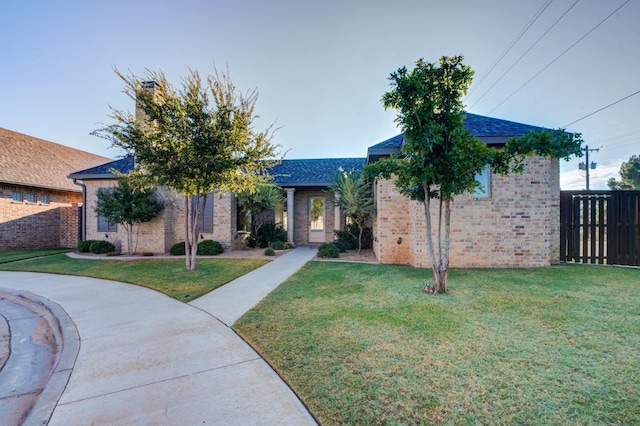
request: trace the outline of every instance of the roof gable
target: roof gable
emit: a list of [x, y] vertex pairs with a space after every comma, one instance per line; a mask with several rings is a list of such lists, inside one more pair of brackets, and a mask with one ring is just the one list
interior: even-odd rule
[[122, 174], [127, 174], [133, 170], [135, 166], [134, 156], [128, 156], [120, 159], [105, 163], [97, 166], [82, 170], [69, 174], [68, 179], [112, 179], [118, 177], [113, 171]]
[[80, 188], [66, 177], [70, 173], [76, 170], [93, 166], [109, 160], [109, 158], [97, 155], [2, 128], [0, 128], [0, 182], [5, 183], [74, 192], [80, 192]]

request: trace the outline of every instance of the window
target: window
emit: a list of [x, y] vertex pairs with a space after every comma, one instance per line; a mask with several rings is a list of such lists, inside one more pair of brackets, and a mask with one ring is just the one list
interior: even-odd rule
[[248, 232], [252, 231], [251, 230], [252, 217], [250, 211], [246, 211], [242, 209], [237, 204], [237, 231]]
[[490, 176], [491, 174], [488, 164], [481, 172], [476, 175], [476, 180], [480, 185], [474, 190], [473, 194], [474, 198], [491, 198], [491, 183]]
[[[97, 218], [97, 232], [117, 232], [117, 224], [110, 224], [105, 217], [98, 215]], [[102, 187], [98, 189], [97, 193], [106, 192], [111, 192], [115, 189], [112, 187], [108, 188]]]
[[[205, 206], [202, 211], [202, 215], [199, 216], [198, 221], [198, 226], [201, 233], [213, 233], [213, 202], [214, 194], [210, 193], [207, 197]], [[199, 196], [198, 200], [200, 209], [203, 207], [204, 198]]]
[[98, 223], [97, 224], [98, 232], [117, 232], [117, 224], [109, 224], [106, 218], [102, 216], [98, 216], [97, 219]]
[[16, 202], [22, 202], [23, 200], [23, 196], [22, 192], [18, 191], [13, 191], [12, 196], [13, 201]]
[[282, 198], [277, 205], [275, 211], [275, 222], [283, 227], [283, 229], [287, 230], [287, 206], [286, 199]]
[[36, 194], [34, 193], [27, 193], [25, 197], [25, 201], [29, 203], [36, 203]]
[[40, 203], [43, 204], [49, 204], [50, 202], [49, 195], [45, 194], [41, 194], [40, 197]]

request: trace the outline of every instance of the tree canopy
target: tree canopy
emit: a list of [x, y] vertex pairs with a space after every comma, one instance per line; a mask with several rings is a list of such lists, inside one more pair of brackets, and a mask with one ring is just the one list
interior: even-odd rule
[[[479, 184], [475, 177], [488, 165], [492, 166], [493, 172], [503, 174], [523, 171], [526, 156], [534, 154], [567, 158], [573, 155], [581, 155], [581, 139], [579, 134], [568, 134], [561, 130], [553, 131], [535, 131], [521, 137], [510, 139], [502, 150], [496, 150], [470, 134], [464, 126], [465, 113], [462, 99], [472, 81], [473, 72], [470, 66], [463, 64], [463, 56], [441, 57], [438, 63], [429, 63], [420, 58], [411, 71], [404, 66], [390, 75], [391, 89], [382, 96], [382, 102], [385, 108], [392, 108], [397, 111], [396, 122], [404, 132], [404, 142], [399, 155], [378, 161], [367, 168], [369, 174], [386, 178], [397, 177], [395, 184], [401, 193], [424, 204], [427, 250], [434, 277], [434, 284], [425, 283], [425, 289], [437, 293], [446, 293], [449, 261], [449, 245], [451, 202], [457, 195], [473, 191]], [[431, 199], [439, 199], [437, 234], [437, 253], [433, 242], [431, 216]]]
[[620, 181], [614, 178], [610, 178], [607, 183], [610, 190], [640, 190], [640, 156], [636, 155], [632, 155], [628, 161], [622, 163], [619, 171], [620, 177]]
[[[115, 124], [103, 127], [94, 133], [111, 141], [113, 145], [135, 155], [137, 166], [136, 173], [143, 176], [154, 184], [172, 189], [184, 196], [184, 210], [187, 217], [185, 228], [186, 264], [188, 271], [196, 268], [198, 220], [209, 193], [216, 189], [237, 192], [247, 189], [253, 191], [257, 184], [269, 178], [268, 169], [278, 161], [278, 145], [272, 144], [273, 132], [271, 125], [263, 131], [255, 130], [257, 92], [253, 90], [243, 93], [237, 90], [227, 73], [215, 72], [203, 79], [197, 71], [191, 70], [178, 89], [173, 87], [162, 72], [146, 71], [142, 78], [132, 75], [127, 76], [115, 70], [125, 84], [124, 92], [135, 102], [144, 119], [138, 120], [130, 112], [111, 109]], [[205, 202], [189, 203], [191, 197], [200, 197]]]

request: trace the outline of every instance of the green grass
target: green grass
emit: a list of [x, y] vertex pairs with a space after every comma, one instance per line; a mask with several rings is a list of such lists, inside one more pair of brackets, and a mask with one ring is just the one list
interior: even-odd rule
[[292, 386], [322, 424], [640, 424], [640, 269], [570, 265], [531, 269], [463, 269], [450, 271], [450, 294], [439, 296], [426, 295], [421, 288], [430, 271], [397, 266], [310, 262], [235, 324], [234, 329], [252, 344]]
[[54, 254], [64, 253], [74, 250], [67, 248], [49, 248], [45, 249], [37, 249], [15, 250], [8, 250], [0, 251], [0, 264], [5, 263], [17, 261], [37, 257], [53, 255]]
[[176, 259], [106, 260], [72, 259], [63, 254], [37, 258], [28, 261], [0, 264], [0, 270], [43, 272], [60, 274], [85, 276], [112, 280], [130, 283], [150, 288], [185, 302], [189, 302], [266, 263], [263, 259], [198, 259], [196, 271], [186, 272], [184, 258]]

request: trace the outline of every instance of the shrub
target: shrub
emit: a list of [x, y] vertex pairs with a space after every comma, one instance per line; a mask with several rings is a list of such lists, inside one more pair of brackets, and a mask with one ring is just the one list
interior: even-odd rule
[[[351, 223], [346, 225], [345, 230], [340, 230], [334, 231], [338, 243], [346, 250], [358, 250], [358, 243], [357, 238], [359, 231], [356, 224]], [[362, 244], [362, 249], [369, 249], [373, 247], [373, 238], [372, 229], [369, 227], [363, 227]]]
[[274, 250], [286, 250], [290, 248], [288, 244], [286, 242], [280, 241], [274, 241], [269, 244], [269, 247], [273, 249]]
[[179, 242], [171, 246], [170, 250], [169, 251], [170, 255], [178, 256], [179, 255], [185, 255], [185, 242], [183, 241], [184, 242]]
[[94, 241], [90, 244], [90, 252], [96, 254], [104, 254], [109, 253], [115, 251], [115, 246], [111, 243], [107, 241], [98, 240]]
[[252, 232], [246, 239], [246, 243], [249, 248], [253, 248], [257, 247], [257, 241], [255, 236]]
[[269, 256], [275, 256], [276, 254], [275, 249], [271, 247], [266, 247], [264, 251], [264, 255]]
[[77, 245], [77, 250], [82, 253], [86, 253], [90, 252], [90, 248], [91, 244], [96, 240], [82, 240], [84, 241], [79, 241]]
[[[333, 242], [338, 248], [340, 253], [343, 253], [347, 251], [347, 250], [351, 250], [352, 248], [351, 244], [346, 242], [342, 240], [337, 240]], [[337, 232], [343, 232], [341, 231], [334, 231]]]
[[324, 258], [338, 258], [339, 256], [339, 250], [335, 243], [324, 243], [319, 247], [318, 252], [318, 256]]
[[205, 240], [198, 243], [198, 255], [204, 255], [208, 256], [217, 255], [223, 253], [224, 249], [222, 245], [218, 241], [210, 240]]
[[265, 222], [258, 228], [257, 233], [257, 243], [260, 248], [264, 248], [268, 247], [271, 242], [279, 241], [286, 242], [287, 236], [286, 232], [282, 226], [273, 222]]

